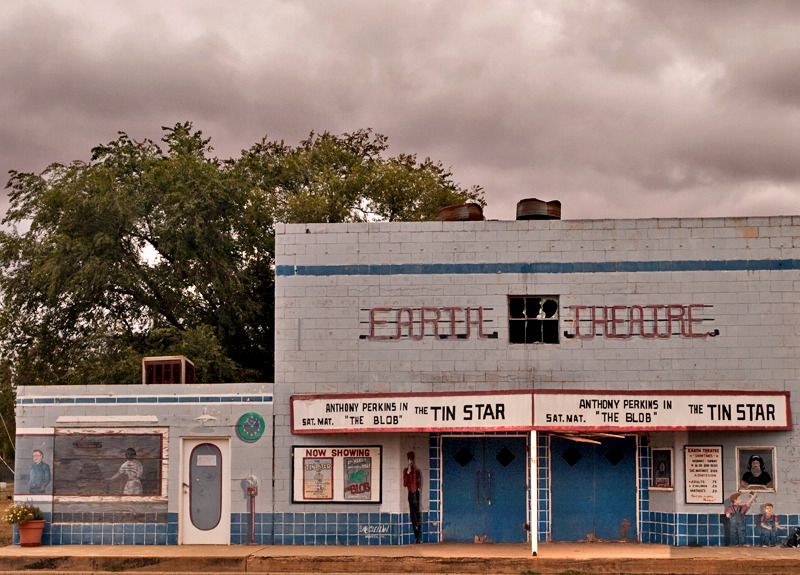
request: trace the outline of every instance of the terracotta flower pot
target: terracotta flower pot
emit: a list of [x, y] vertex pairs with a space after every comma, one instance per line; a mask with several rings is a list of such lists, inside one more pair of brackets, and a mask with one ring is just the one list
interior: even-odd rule
[[23, 547], [30, 547], [41, 546], [42, 533], [45, 525], [45, 520], [31, 520], [21, 525], [17, 525], [20, 538], [20, 545]]

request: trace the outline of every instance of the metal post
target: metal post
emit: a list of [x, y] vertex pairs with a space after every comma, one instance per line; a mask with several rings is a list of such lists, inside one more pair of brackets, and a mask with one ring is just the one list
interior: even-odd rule
[[251, 474], [246, 480], [247, 491], [250, 501], [249, 535], [249, 545], [256, 545], [255, 538], [255, 499], [258, 493], [258, 478]]
[[530, 532], [532, 552], [532, 556], [537, 556], [538, 550], [538, 466], [537, 461], [538, 451], [537, 430], [531, 430], [530, 445], [530, 479], [531, 483], [530, 494], [530, 516]]
[[248, 487], [247, 491], [250, 498], [250, 506], [249, 529], [249, 545], [256, 545], [255, 540], [255, 500], [257, 489], [252, 487]]

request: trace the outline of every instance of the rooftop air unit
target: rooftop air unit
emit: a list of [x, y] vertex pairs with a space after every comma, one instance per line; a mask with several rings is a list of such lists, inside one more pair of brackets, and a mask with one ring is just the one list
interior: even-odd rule
[[484, 220], [482, 208], [479, 204], [469, 202], [464, 204], [447, 206], [440, 209], [438, 216], [439, 221], [480, 221]]
[[561, 220], [561, 204], [559, 200], [554, 200], [547, 202], [534, 198], [529, 198], [518, 201], [517, 208], [517, 220]]
[[161, 357], [145, 357], [142, 361], [142, 380], [143, 384], [190, 384], [194, 383], [194, 364], [187, 358], [183, 356], [165, 356]]

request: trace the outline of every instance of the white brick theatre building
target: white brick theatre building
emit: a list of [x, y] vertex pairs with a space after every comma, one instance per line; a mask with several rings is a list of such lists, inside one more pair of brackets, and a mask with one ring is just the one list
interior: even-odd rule
[[[244, 543], [340, 545], [394, 545], [414, 542], [403, 472], [411, 450], [422, 473], [422, 542], [458, 541], [518, 542], [622, 540], [684, 545], [724, 545], [729, 526], [722, 516], [733, 492], [759, 492], [747, 517], [748, 542], [757, 543], [755, 519], [765, 503], [772, 502], [782, 525], [800, 526], [800, 473], [792, 413], [798, 410], [800, 303], [800, 216], [710, 219], [454, 221], [399, 223], [279, 225], [276, 232], [276, 382], [268, 385], [151, 385], [99, 388], [25, 388], [18, 391], [17, 499], [42, 502], [49, 513], [49, 543]], [[127, 493], [124, 481], [86, 487], [75, 472], [98, 442], [113, 449], [112, 459], [102, 471], [107, 480], [121, 465], [129, 442], [148, 454], [142, 494]], [[21, 454], [40, 445], [53, 468], [52, 486], [37, 494], [23, 482], [30, 466]], [[215, 489], [192, 482], [215, 468]], [[257, 496], [246, 490], [250, 476], [260, 479]], [[538, 203], [520, 202], [522, 212]]]
[[[798, 410], [800, 307], [800, 218], [796, 217], [702, 219], [469, 221], [280, 226], [277, 232], [276, 355], [276, 485], [290, 487], [292, 504], [280, 496], [275, 508], [293, 519], [283, 524], [285, 542], [309, 542], [308, 517], [364, 531], [364, 516], [387, 544], [413, 542], [402, 475], [407, 451], [414, 450], [423, 473], [423, 535], [425, 541], [526, 541], [532, 531], [538, 541], [633, 540], [680, 545], [724, 545], [726, 525], [719, 519], [732, 492], [760, 490], [748, 517], [749, 542], [755, 542], [754, 519], [765, 502], [773, 503], [783, 525], [798, 525], [800, 470], [791, 413]], [[382, 459], [373, 461], [372, 499], [348, 496], [346, 467], [331, 453], [361, 446], [380, 448]], [[331, 462], [331, 489], [318, 496], [300, 476], [303, 458]], [[740, 485], [751, 455], [762, 457], [766, 485]], [[306, 535], [286, 534], [306, 522]]]

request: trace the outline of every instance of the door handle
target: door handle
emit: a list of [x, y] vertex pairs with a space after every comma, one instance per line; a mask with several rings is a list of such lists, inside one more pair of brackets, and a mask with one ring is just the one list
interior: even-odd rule
[[476, 469], [476, 477], [475, 484], [476, 488], [475, 495], [475, 504], [480, 506], [480, 496], [481, 488], [480, 490], [481, 473], [481, 469]]
[[487, 503], [488, 505], [492, 505], [492, 473], [490, 469], [488, 472], [487, 470]]

